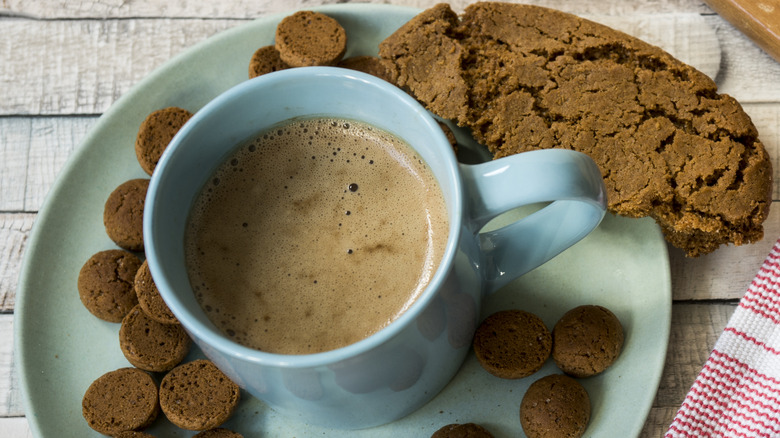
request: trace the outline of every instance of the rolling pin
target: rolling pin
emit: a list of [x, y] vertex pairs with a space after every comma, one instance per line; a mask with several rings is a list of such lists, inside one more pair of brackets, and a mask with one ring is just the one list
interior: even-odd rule
[[703, 0], [707, 5], [748, 37], [757, 45], [777, 61], [780, 62], [780, 0]]

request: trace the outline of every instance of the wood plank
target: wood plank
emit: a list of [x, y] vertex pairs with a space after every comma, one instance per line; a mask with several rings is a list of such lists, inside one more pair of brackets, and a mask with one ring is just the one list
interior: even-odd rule
[[[126, 1], [119, 0], [107, 1], [90, 1], [70, 2], [63, 0], [42, 0], [33, 2], [22, 0], [4, 0], [0, 5], [0, 14], [23, 16], [51, 19], [66, 18], [99, 18], [158, 17], [251, 18], [262, 14], [280, 12], [311, 7], [312, 2], [305, 0], [225, 0], [217, 2], [187, 1], [181, 0], [162, 3], [154, 0]], [[674, 13], [678, 12], [701, 13], [710, 13], [710, 9], [700, 1], [682, 0], [633, 0], [629, 2], [622, 0], [583, 0], [576, 2], [568, 0], [531, 0], [524, 3], [540, 5], [577, 13], [595, 13], [622, 16], [639, 13]], [[439, 0], [409, 0], [394, 3], [421, 9], [433, 6]], [[449, 0], [454, 9], [461, 10], [474, 0]], [[350, 1], [325, 0], [317, 4], [340, 3], [349, 3]], [[387, 0], [359, 0], [366, 3], [387, 3]]]
[[33, 435], [26, 418], [22, 417], [12, 417], [8, 418], [0, 418], [0, 430], [3, 430], [4, 437], [9, 438], [33, 438]]
[[78, 147], [89, 130], [97, 120], [97, 117], [8, 117], [0, 119], [0, 144], [4, 145], [0, 151], [0, 212], [37, 212], [43, 204], [46, 196], [67, 160]]
[[743, 107], [746, 112], [751, 118], [759, 133], [759, 137], [767, 151], [773, 166], [773, 200], [780, 200], [780, 104], [774, 102], [761, 104], [744, 103]]
[[[9, 314], [0, 314], [0, 339], [4, 340], [0, 345], [0, 417], [20, 417], [24, 415], [21, 400], [21, 395], [18, 377], [15, 370], [13, 341], [13, 315]], [[0, 425], [0, 430], [5, 431]]]
[[23, 195], [26, 185], [26, 171], [27, 167], [30, 135], [28, 122], [24, 122], [10, 123], [8, 119], [0, 119], [0, 158], [0, 211], [22, 211], [24, 207]]
[[185, 49], [217, 33], [243, 22], [238, 20], [212, 20], [208, 19], [182, 20], [159, 19], [135, 20], [34, 21], [19, 19], [0, 20], [0, 35], [14, 35], [0, 41], [0, 115], [56, 114], [101, 114], [117, 99], [157, 67]]
[[18, 213], [14, 214], [0, 213], [0, 311], [5, 312], [12, 311], [15, 305], [15, 297], [23, 256], [27, 241], [30, 232], [36, 215], [28, 213]]
[[[15, 35], [0, 42], [0, 53], [7, 62], [0, 63], [0, 115], [37, 115], [100, 114], [142, 78], [174, 55], [220, 31], [245, 22], [241, 20], [179, 19], [162, 19], [42, 21], [19, 19], [0, 20], [0, 35]], [[659, 45], [713, 77], [720, 66], [717, 40], [714, 31], [698, 14], [673, 15], [666, 14], [618, 16], [599, 15], [590, 17]]]
[[703, 17], [716, 30], [722, 53], [722, 65], [721, 74], [716, 78], [719, 88], [719, 92], [729, 94], [742, 103], [755, 102], [775, 102], [780, 101], [780, 64], [763, 51], [746, 36], [719, 16], [714, 15]]

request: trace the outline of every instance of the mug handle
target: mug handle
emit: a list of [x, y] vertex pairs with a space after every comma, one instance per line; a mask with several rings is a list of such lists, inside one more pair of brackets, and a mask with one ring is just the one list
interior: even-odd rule
[[[488, 293], [493, 292], [518, 277], [541, 265], [579, 241], [597, 227], [605, 215], [607, 199], [601, 172], [593, 160], [583, 153], [562, 149], [550, 149], [526, 152], [475, 165], [459, 164], [464, 183], [468, 229], [478, 237], [481, 269]], [[518, 207], [543, 202], [552, 202], [539, 210], [497, 230], [480, 232], [489, 221], [501, 214]]]

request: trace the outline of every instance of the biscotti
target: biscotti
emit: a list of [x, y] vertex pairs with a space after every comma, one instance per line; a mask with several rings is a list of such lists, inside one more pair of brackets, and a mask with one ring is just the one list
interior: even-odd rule
[[654, 217], [668, 241], [693, 256], [709, 253], [725, 243], [742, 244], [761, 240], [771, 200], [771, 162], [751, 120], [734, 98], [719, 93], [712, 79], [654, 46], [608, 27], [560, 11], [523, 4], [480, 2], [468, 6], [461, 18], [444, 3], [422, 12], [381, 43], [379, 55], [393, 65], [395, 81], [438, 115], [471, 129], [472, 135], [498, 158], [526, 151], [549, 148], [574, 149], [588, 154], [601, 168], [607, 191], [610, 212], [629, 217]]

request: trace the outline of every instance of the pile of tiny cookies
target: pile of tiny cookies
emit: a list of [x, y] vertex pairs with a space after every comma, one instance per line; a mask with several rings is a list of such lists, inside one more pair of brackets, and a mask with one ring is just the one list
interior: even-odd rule
[[520, 404], [520, 417], [522, 428], [529, 438], [554, 437], [579, 437], [583, 435], [590, 419], [591, 409], [590, 399], [585, 388], [574, 378], [587, 378], [601, 373], [614, 363], [622, 349], [624, 338], [623, 328], [618, 318], [606, 307], [595, 305], [581, 305], [565, 313], [555, 325], [551, 334], [540, 317], [532, 313], [517, 309], [503, 310], [490, 315], [478, 327], [473, 340], [474, 353], [481, 366], [491, 374], [499, 378], [514, 379], [528, 377], [540, 370], [550, 356], [563, 374], [552, 374], [537, 380], [528, 388]]
[[[87, 310], [101, 320], [121, 324], [118, 337], [120, 349], [131, 366], [108, 372], [97, 378], [87, 389], [82, 400], [82, 415], [91, 428], [103, 434], [123, 438], [154, 437], [142, 431], [153, 423], [161, 411], [170, 422], [180, 428], [199, 432], [197, 438], [242, 438], [241, 434], [219, 426], [231, 417], [240, 400], [240, 389], [210, 361], [201, 359], [182, 363], [190, 351], [191, 340], [162, 298], [151, 276], [148, 263], [135, 254], [144, 251], [142, 224], [144, 205], [149, 179], [139, 178], [121, 183], [109, 196], [104, 207], [104, 223], [106, 232], [113, 242], [122, 249], [108, 249], [92, 255], [81, 268], [77, 283], [80, 299]], [[152, 174], [162, 153], [174, 135], [193, 114], [181, 108], [171, 107], [152, 112], [140, 126], [135, 145], [138, 162], [146, 174]]]

